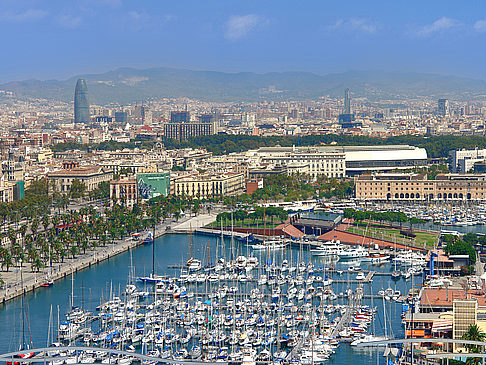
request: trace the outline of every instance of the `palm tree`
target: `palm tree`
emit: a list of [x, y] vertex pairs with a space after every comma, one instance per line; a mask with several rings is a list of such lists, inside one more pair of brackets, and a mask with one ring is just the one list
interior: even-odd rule
[[[484, 342], [486, 339], [486, 334], [475, 324], [471, 324], [466, 332], [461, 338], [465, 340], [478, 341]], [[464, 345], [471, 353], [478, 353], [481, 351], [480, 346], [476, 345]], [[466, 363], [468, 365], [476, 365], [481, 362], [481, 358], [467, 358]]]
[[45, 267], [45, 265], [42, 261], [40, 257], [37, 255], [33, 258], [32, 265], [32, 271], [34, 271], [34, 268], [36, 272], [39, 272], [41, 268]]

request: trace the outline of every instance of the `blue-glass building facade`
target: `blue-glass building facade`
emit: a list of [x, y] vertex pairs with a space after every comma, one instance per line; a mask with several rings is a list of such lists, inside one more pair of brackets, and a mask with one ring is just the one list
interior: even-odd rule
[[74, 119], [75, 123], [88, 123], [90, 120], [90, 114], [89, 107], [88, 94], [86, 82], [84, 79], [78, 79], [76, 84], [74, 98]]

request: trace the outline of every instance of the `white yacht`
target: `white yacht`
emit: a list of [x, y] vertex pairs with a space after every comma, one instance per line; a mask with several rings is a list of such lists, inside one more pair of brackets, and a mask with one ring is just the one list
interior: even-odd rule
[[362, 259], [362, 260], [367, 262], [371, 262], [373, 264], [380, 264], [386, 262], [390, 259], [390, 256], [389, 255], [381, 254], [373, 254], [371, 255]]
[[335, 241], [333, 240], [331, 241], [323, 242], [314, 249], [311, 249], [311, 254], [317, 256], [338, 256], [338, 254], [344, 251], [345, 251], [345, 247], [341, 244], [339, 240]]
[[424, 255], [417, 252], [408, 251], [404, 253], [399, 253], [393, 260], [397, 265], [410, 266], [421, 266], [426, 264], [425, 256]]
[[267, 240], [257, 244], [251, 245], [251, 248], [255, 250], [276, 250], [285, 248], [288, 244], [289, 243], [282, 240]]
[[369, 255], [368, 251], [363, 248], [362, 246], [358, 246], [358, 247], [345, 250], [339, 253], [338, 255], [340, 259], [352, 259], [361, 258], [369, 256]]

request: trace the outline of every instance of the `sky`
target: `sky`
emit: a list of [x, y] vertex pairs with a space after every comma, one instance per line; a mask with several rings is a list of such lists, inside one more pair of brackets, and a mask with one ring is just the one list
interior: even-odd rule
[[197, 70], [209, 70], [229, 72], [260, 72], [304, 71], [322, 74], [359, 70], [407, 71], [449, 74], [486, 79], [486, 1], [472, 0], [459, 1], [439, 0], [338, 0], [298, 0], [293, 1], [279, 0], [101, 0], [0, 0], [0, 82], [29, 79], [62, 79], [81, 74], [106, 72], [121, 67], [147, 68], [152, 67], [170, 67]]

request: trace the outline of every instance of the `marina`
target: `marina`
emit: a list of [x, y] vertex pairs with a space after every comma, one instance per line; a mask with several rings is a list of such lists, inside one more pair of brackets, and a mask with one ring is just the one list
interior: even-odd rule
[[[192, 236], [194, 257], [206, 266], [217, 257], [226, 257], [224, 266], [216, 272], [217, 261], [211, 270], [181, 271], [188, 259], [191, 243], [191, 237], [180, 235], [167, 235], [156, 240], [155, 272], [167, 279], [156, 285], [132, 281], [136, 277], [150, 277], [152, 245], [146, 245], [124, 253], [86, 271], [75, 272], [73, 281], [63, 280], [50, 287], [25, 295], [29, 316], [34, 317], [37, 325], [30, 330], [33, 343], [48, 344], [47, 337], [53, 342], [53, 333], [57, 333], [58, 322], [55, 318], [59, 310], [60, 323], [64, 322], [71, 306], [68, 293], [74, 292], [74, 306], [80, 308], [79, 313], [90, 313], [80, 325], [83, 330], [76, 335], [77, 343], [91, 344], [96, 343], [93, 339], [107, 328], [109, 322], [103, 316], [110, 314], [119, 318], [111, 325], [134, 328], [137, 324], [144, 323], [144, 328], [149, 328], [150, 306], [157, 302], [162, 326], [154, 328], [170, 330], [180, 339], [172, 341], [167, 357], [187, 356], [193, 346], [206, 347], [206, 361], [215, 361], [214, 356], [238, 356], [238, 349], [248, 347], [243, 333], [251, 340], [254, 360], [266, 348], [272, 361], [275, 354], [285, 351], [290, 358], [305, 363], [309, 354], [309, 347], [321, 341], [321, 355], [331, 364], [339, 353], [348, 357], [356, 356], [361, 351], [343, 342], [352, 342], [353, 337], [342, 328], [359, 333], [373, 333], [383, 337], [383, 322], [387, 321], [388, 335], [401, 336], [403, 331], [400, 324], [401, 303], [377, 293], [388, 290], [406, 294], [411, 287], [411, 281], [403, 278], [397, 282], [391, 280], [392, 264], [373, 265], [369, 262], [343, 262], [315, 257], [306, 250], [292, 248], [271, 252], [255, 252], [240, 243], [225, 239], [222, 245], [220, 238]], [[4, 305], [0, 314], [5, 318], [1, 325], [12, 325], [19, 320], [18, 299]], [[256, 258], [259, 262], [250, 271], [232, 268], [243, 256]], [[136, 346], [138, 353], [148, 353], [156, 348], [161, 352], [164, 348], [154, 346], [149, 330], [143, 330], [152, 341], [145, 340], [145, 346]], [[0, 345], [4, 353], [15, 348], [15, 339], [1, 339]], [[128, 303], [145, 321], [136, 323], [129, 320]], [[370, 365], [382, 354], [377, 350], [367, 350]], [[291, 338], [300, 347], [284, 345], [283, 335]], [[188, 326], [181, 323], [181, 313], [188, 322], [191, 312], [193, 324]], [[210, 314], [214, 319], [210, 329], [204, 323]], [[366, 280], [356, 280], [358, 266]], [[227, 348], [223, 354], [215, 353], [214, 347]], [[358, 326], [353, 330], [352, 321], [367, 324]], [[132, 345], [128, 337], [122, 341], [124, 346]], [[52, 308], [48, 305], [51, 301], [60, 305]], [[262, 283], [263, 275], [267, 275], [267, 284]], [[173, 262], [183, 262], [175, 269]], [[190, 275], [196, 275], [196, 280], [192, 283]], [[355, 316], [359, 313], [362, 317], [358, 322]], [[35, 300], [35, 309], [28, 304]], [[266, 343], [264, 336], [269, 333], [270, 337]], [[387, 314], [383, 318], [383, 305]], [[126, 287], [131, 281], [135, 286]], [[222, 274], [230, 276], [222, 280]], [[111, 302], [111, 310], [105, 306]], [[240, 262], [241, 269], [247, 265]], [[221, 273], [216, 279], [215, 272]]]

